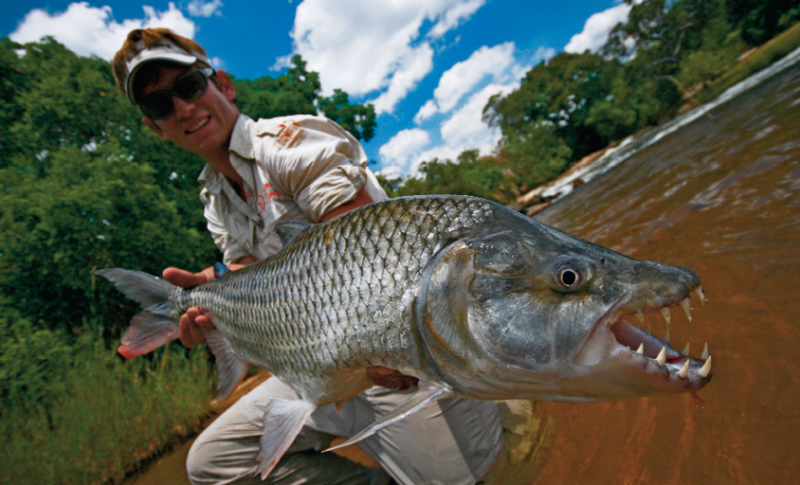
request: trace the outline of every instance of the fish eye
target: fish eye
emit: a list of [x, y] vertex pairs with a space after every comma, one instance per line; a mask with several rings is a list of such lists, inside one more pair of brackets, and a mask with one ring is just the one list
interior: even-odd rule
[[572, 268], [565, 268], [560, 271], [559, 277], [559, 281], [565, 286], [570, 289], [575, 288], [579, 284], [580, 280], [580, 273], [576, 269]]

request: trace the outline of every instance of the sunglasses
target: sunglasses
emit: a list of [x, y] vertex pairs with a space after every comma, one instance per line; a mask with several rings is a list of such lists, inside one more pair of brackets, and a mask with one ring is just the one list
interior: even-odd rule
[[142, 98], [138, 105], [144, 115], [151, 120], [159, 120], [168, 116], [174, 112], [174, 106], [172, 98], [174, 96], [187, 101], [196, 99], [204, 94], [208, 85], [208, 80], [210, 76], [214, 75], [214, 70], [210, 68], [206, 68], [189, 72], [177, 78], [171, 88], [162, 90], [148, 94]]

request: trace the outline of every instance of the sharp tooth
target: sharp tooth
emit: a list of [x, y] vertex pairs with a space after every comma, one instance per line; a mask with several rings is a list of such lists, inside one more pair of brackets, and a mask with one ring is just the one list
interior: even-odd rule
[[640, 324], [644, 324], [645, 320], [643, 313], [642, 314], [641, 310], [637, 310], [637, 311], [635, 314], [640, 323]]
[[670, 340], [670, 333], [669, 324], [666, 325], [666, 326], [662, 340], [666, 341], [664, 342], [669, 342]]
[[698, 374], [705, 378], [706, 377], [707, 377], [711, 370], [711, 363], [712, 359], [711, 356], [709, 356], [702, 367], [698, 372]]
[[688, 374], [689, 368], [689, 360], [686, 360], [685, 363], [678, 373], [679, 377], [684, 378], [686, 378]]
[[698, 287], [694, 290], [695, 292], [699, 298], [702, 306], [704, 307], [704, 302], [708, 300], [707, 299], [704, 294], [702, 287]]
[[661, 309], [661, 313], [667, 324], [671, 324], [671, 316], [669, 308], [666, 307]]
[[662, 348], [657, 357], [656, 360], [659, 366], [664, 366], [666, 362], [666, 354], [665, 347], [662, 346]]
[[680, 352], [684, 355], [688, 356], [690, 353], [690, 342], [687, 342], [687, 343], [682, 352]]
[[644, 351], [644, 348], [643, 343], [640, 343], [640, 345], [636, 351], [638, 354], [643, 355]]
[[686, 298], [685, 298], [681, 301], [681, 305], [688, 320], [690, 322], [692, 321], [691, 306], [691, 301], [689, 297]]
[[707, 359], [709, 356], [708, 346], [707, 341], [704, 346], [704, 348], [703, 352], [701, 356], [702, 359]]

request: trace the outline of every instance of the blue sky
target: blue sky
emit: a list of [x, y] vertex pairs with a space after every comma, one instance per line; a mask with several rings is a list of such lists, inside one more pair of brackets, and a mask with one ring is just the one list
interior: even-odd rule
[[31, 42], [49, 34], [80, 55], [95, 55], [110, 60], [132, 28], [165, 26], [202, 44], [216, 66], [242, 79], [281, 75], [293, 54], [301, 54], [311, 70], [319, 72], [325, 94], [338, 87], [349, 93], [353, 102], [373, 103], [379, 115], [376, 137], [364, 144], [369, 158], [379, 162], [376, 168], [390, 175], [414, 173], [421, 160], [454, 158], [465, 149], [476, 148], [486, 155], [493, 151], [499, 135], [480, 121], [480, 112], [490, 95], [513, 91], [528, 69], [561, 51], [579, 52], [600, 47], [610, 28], [627, 17], [628, 7], [614, 0], [525, 0], [286, 0], [234, 1], [209, 0], [147, 1], [137, 4], [127, 1], [85, 1], [33, 0], [5, 5], [1, 32], [18, 42]]

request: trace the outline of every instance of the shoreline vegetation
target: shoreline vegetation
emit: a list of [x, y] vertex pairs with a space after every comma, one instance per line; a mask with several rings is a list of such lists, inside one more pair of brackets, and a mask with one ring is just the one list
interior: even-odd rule
[[[200, 431], [225, 403], [212, 404], [216, 379], [212, 356], [202, 347], [188, 352], [177, 343], [127, 362], [114, 349], [136, 308], [107, 284], [96, 284], [93, 273], [98, 268], [127, 267], [158, 274], [166, 263], [199, 271], [216, 257], [216, 248], [207, 236], [196, 186], [196, 172], [203, 162], [162, 141], [141, 126], [139, 114], [115, 88], [107, 61], [79, 57], [51, 39], [23, 45], [0, 39], [0, 269], [0, 446], [0, 483], [118, 485]], [[463, 193], [512, 204], [529, 191], [628, 136], [672, 118], [683, 107], [703, 104], [744, 78], [773, 63], [800, 45], [800, 9], [792, 1], [772, 27], [759, 24], [763, 10], [781, 1], [683, 0], [672, 2], [646, 0], [632, 7], [631, 16], [646, 20], [660, 11], [668, 21], [660, 32], [644, 32], [622, 23], [614, 29], [603, 54], [562, 54], [528, 72], [519, 91], [491, 100], [485, 111], [487, 121], [501, 129], [504, 137], [496, 157], [479, 157], [476, 150], [464, 152], [457, 162], [432, 160], [423, 167], [421, 179], [383, 181], [391, 196], [421, 193]], [[337, 89], [332, 97], [321, 97], [318, 75], [305, 69], [305, 62], [296, 55], [293, 68], [280, 77], [236, 81], [241, 110], [256, 118], [322, 111], [362, 141], [372, 138], [376, 124], [373, 106], [350, 103], [347, 93]], [[683, 44], [652, 41], [655, 33]], [[732, 4], [745, 10], [735, 15], [722, 11]], [[538, 104], [528, 102], [543, 93], [552, 97]], [[636, 57], [632, 56], [628, 39], [635, 39]], [[567, 81], [580, 78], [592, 81], [584, 85]]]

